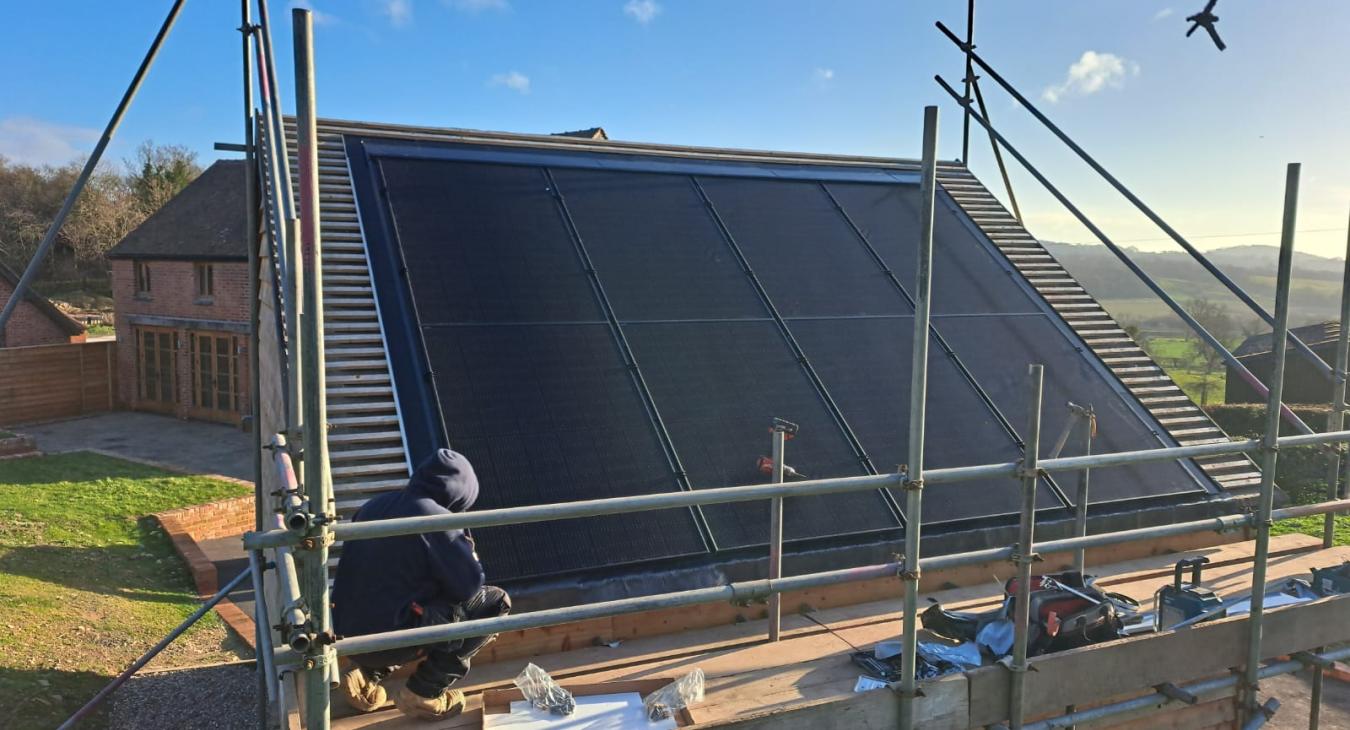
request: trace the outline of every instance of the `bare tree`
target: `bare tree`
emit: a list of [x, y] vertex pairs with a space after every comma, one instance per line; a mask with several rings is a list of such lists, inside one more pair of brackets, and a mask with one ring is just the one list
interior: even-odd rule
[[196, 178], [202, 171], [194, 153], [181, 145], [156, 145], [153, 141], [147, 140], [141, 144], [133, 155], [125, 161], [127, 185], [145, 216], [152, 214]]
[[[1190, 300], [1185, 307], [1188, 311], [1202, 327], [1227, 347], [1238, 332], [1236, 324], [1227, 307], [1204, 297], [1198, 297]], [[1196, 332], [1188, 328], [1185, 332], [1185, 338], [1194, 354], [1193, 364], [1200, 374], [1200, 393], [1201, 405], [1208, 405], [1211, 388], [1218, 384], [1215, 377], [1221, 370], [1225, 362], [1222, 354], [1210, 345]]]

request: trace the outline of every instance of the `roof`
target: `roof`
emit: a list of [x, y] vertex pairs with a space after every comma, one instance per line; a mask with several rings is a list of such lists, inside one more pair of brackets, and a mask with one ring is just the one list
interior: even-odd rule
[[599, 140], [608, 140], [609, 138], [607, 134], [603, 128], [598, 126], [585, 129], [555, 133], [554, 136], [560, 136]]
[[241, 160], [221, 160], [214, 163], [196, 179], [130, 233], [109, 252], [108, 258], [137, 258], [246, 261], [247, 257], [246, 239], [245, 162]]
[[[1294, 328], [1290, 328], [1289, 332], [1307, 345], [1312, 346], [1329, 343], [1337, 340], [1340, 333], [1339, 323], [1335, 321], [1327, 321]], [[1267, 353], [1272, 350], [1272, 333], [1268, 332], [1249, 336], [1234, 352], [1235, 356], [1241, 357]]]
[[[86, 327], [67, 315], [48, 299], [35, 292], [30, 286], [25, 293], [25, 299], [35, 306], [46, 317], [71, 337], [85, 333]], [[12, 290], [17, 287], [20, 278], [19, 274], [4, 264], [0, 262], [0, 278], [8, 282]]]

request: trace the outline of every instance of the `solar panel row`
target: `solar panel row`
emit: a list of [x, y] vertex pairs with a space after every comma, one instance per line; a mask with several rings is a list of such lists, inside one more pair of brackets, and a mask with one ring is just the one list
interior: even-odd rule
[[[913, 309], [903, 288], [914, 276], [919, 197], [916, 185], [609, 169], [569, 164], [560, 152], [543, 165], [451, 160], [442, 154], [385, 156], [353, 174], [378, 176], [387, 241], [365, 216], [368, 244], [399, 247], [449, 443], [475, 462], [484, 482], [481, 507], [499, 507], [763, 482], [755, 461], [768, 450], [770, 420], [777, 416], [800, 424], [802, 433], [789, 444], [787, 462], [811, 478], [892, 470], [905, 461]], [[1053, 434], [1068, 416], [1061, 402], [1092, 403], [1101, 415], [1102, 449], [1143, 448], [1156, 442], [1155, 425], [1141, 417], [1105, 372], [1064, 332], [955, 209], [941, 204], [934, 232], [934, 341], [930, 356], [927, 464], [934, 467], [1016, 460], [1021, 452], [1015, 426], [1026, 421], [1025, 364], [1047, 363], [1046, 431]], [[522, 578], [763, 545], [767, 539], [768, 504], [753, 502], [484, 530], [480, 546], [493, 578]], [[902, 524], [894, 497], [877, 492], [788, 499], [785, 535], [791, 541], [865, 534], [871, 540], [896, 537]], [[925, 523], [953, 525], [1007, 515], [1016, 509], [1017, 487], [1010, 479], [942, 486], [925, 494]], [[1200, 488], [1178, 464], [1153, 464], [1094, 475], [1094, 501], [1134, 499]], [[1040, 503], [1054, 509], [1065, 504], [1049, 483], [1041, 485]]]

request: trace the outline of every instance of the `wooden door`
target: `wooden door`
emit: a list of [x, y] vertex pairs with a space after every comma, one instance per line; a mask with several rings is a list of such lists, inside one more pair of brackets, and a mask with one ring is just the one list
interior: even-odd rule
[[197, 418], [238, 424], [241, 415], [240, 408], [239, 337], [228, 333], [194, 332], [190, 334], [191, 344], [191, 364], [193, 401], [192, 416]]
[[177, 358], [178, 346], [176, 332], [171, 329], [138, 327], [133, 330], [136, 340], [137, 366], [137, 409], [175, 414], [178, 401], [177, 386]]

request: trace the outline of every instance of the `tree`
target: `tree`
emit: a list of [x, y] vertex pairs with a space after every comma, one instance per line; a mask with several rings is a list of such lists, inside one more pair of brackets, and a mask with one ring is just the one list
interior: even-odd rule
[[194, 153], [179, 145], [157, 145], [148, 139], [139, 146], [133, 156], [126, 160], [126, 182], [143, 215], [150, 216], [197, 177], [202, 171]]
[[[1226, 306], [1203, 297], [1192, 298], [1185, 307], [1199, 324], [1227, 347], [1237, 332], [1237, 326]], [[1194, 354], [1193, 363], [1200, 372], [1200, 387], [1201, 405], [1208, 405], [1210, 389], [1215, 384], [1214, 377], [1225, 364], [1224, 356], [1217, 350], [1209, 345], [1197, 332], [1189, 328], [1185, 332], [1185, 338]]]

